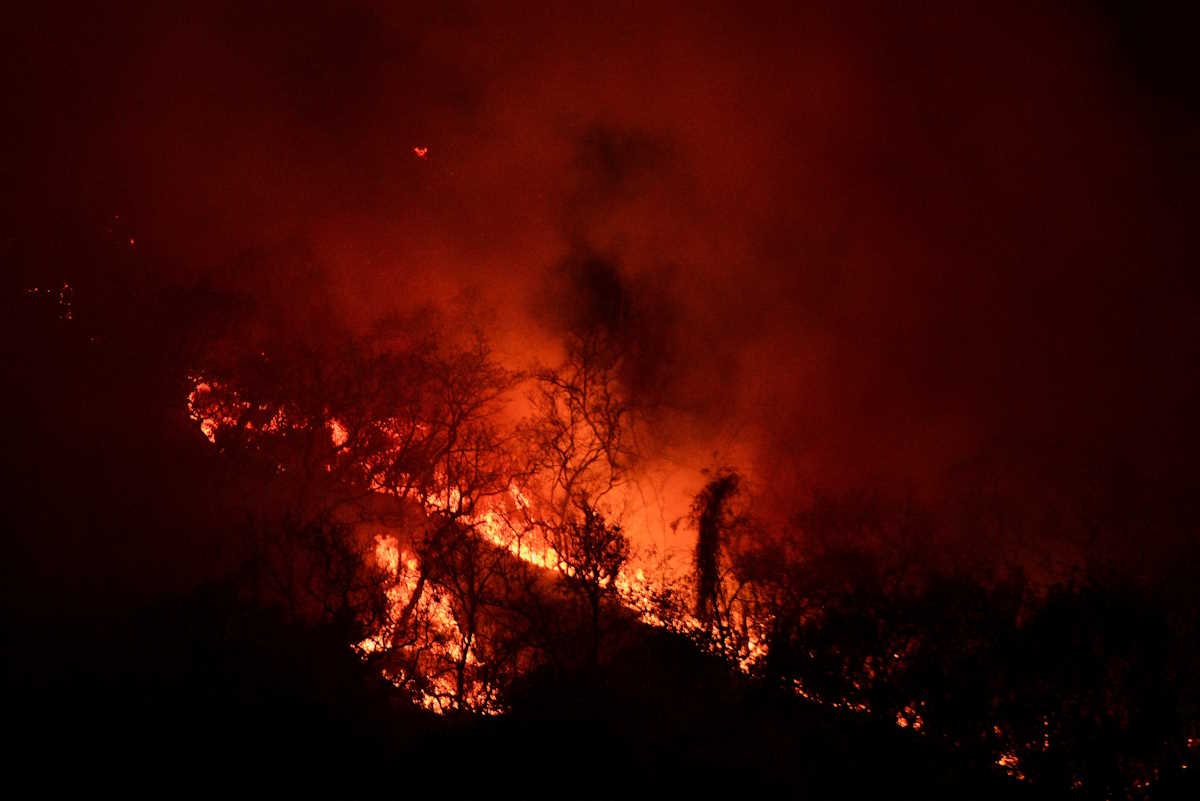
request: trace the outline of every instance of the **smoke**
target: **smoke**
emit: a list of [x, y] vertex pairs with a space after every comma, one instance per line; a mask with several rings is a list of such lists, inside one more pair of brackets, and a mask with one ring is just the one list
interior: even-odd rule
[[1178, 468], [1194, 442], [1196, 294], [1189, 278], [1191, 183], [1196, 176], [1194, 108], [1168, 58], [1149, 64], [1112, 17], [1084, 7], [1060, 12], [874, 9], [667, 9], [640, 4], [529, 11], [437, 4], [423, 10], [349, 4], [232, 3], [178, 15], [150, 7], [129, 13], [100, 6], [63, 19], [25, 12], [21, 46], [6, 56], [19, 88], [8, 127], [22, 158], [7, 170], [24, 194], [5, 208], [65, 209], [77, 221], [124, 215], [161, 280], [231, 286], [304, 321], [319, 314], [361, 331], [419, 305], [468, 304], [486, 318], [499, 352], [514, 366], [550, 356], [566, 330], [603, 330], [626, 346], [631, 391], [675, 410], [663, 429], [680, 463], [750, 461], [760, 479], [799, 489], [869, 483], [931, 492], [980, 469], [1039, 477], [1098, 453], [1162, 475]]

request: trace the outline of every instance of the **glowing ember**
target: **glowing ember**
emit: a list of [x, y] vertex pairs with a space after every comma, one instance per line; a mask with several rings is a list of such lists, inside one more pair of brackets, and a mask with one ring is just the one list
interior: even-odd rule
[[1009, 750], [1000, 755], [996, 762], [997, 765], [1004, 768], [1007, 774], [1018, 781], [1024, 781], [1026, 775], [1019, 769], [1020, 759], [1014, 751]]
[[335, 419], [330, 421], [329, 428], [331, 440], [334, 446], [339, 448], [345, 445], [349, 438], [349, 433], [345, 426], [339, 421]]
[[416, 146], [412, 148], [414, 154], [420, 159], [426, 159], [429, 151], [428, 147]]

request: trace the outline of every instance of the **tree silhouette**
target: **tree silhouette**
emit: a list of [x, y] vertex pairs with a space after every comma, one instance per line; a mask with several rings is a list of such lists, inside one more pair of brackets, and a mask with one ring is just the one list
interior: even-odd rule
[[638, 409], [627, 396], [621, 382], [622, 358], [612, 342], [600, 335], [572, 336], [568, 340], [566, 360], [555, 369], [545, 369], [535, 372], [530, 401], [534, 412], [522, 427], [531, 489], [537, 494], [542, 518], [540, 523], [550, 528], [563, 525], [584, 503], [599, 504], [628, 479], [637, 459], [635, 429], [638, 423]]
[[[620, 524], [606, 519], [619, 496], [618, 490], [630, 479], [639, 459], [635, 440], [641, 412], [628, 397], [622, 378], [624, 363], [616, 343], [602, 334], [570, 335], [564, 360], [557, 368], [536, 370], [532, 376], [529, 399], [533, 412], [520, 425], [520, 446], [527, 464], [521, 479], [528, 495], [526, 529], [541, 536], [545, 564], [560, 575], [552, 583], [530, 573], [526, 578], [522, 613], [528, 616], [531, 632], [542, 641], [548, 660], [562, 669], [581, 660], [571, 655], [574, 639], [587, 642], [582, 662], [594, 666], [600, 661], [612, 611], [619, 611], [618, 578], [632, 551]], [[582, 619], [578, 627], [564, 626], [563, 610], [577, 608]]]
[[698, 532], [693, 561], [696, 580], [695, 614], [705, 628], [712, 622], [718, 603], [722, 538], [732, 523], [729, 502], [738, 491], [741, 479], [739, 474], [729, 469], [721, 469], [705, 486], [693, 501], [692, 513]]
[[589, 661], [594, 666], [599, 663], [604, 629], [602, 617], [605, 603], [617, 605], [617, 580], [630, 555], [630, 542], [622, 532], [620, 525], [607, 522], [585, 496], [580, 501], [579, 516], [552, 530], [548, 537], [556, 567], [563, 575], [570, 592], [583, 602], [587, 613], [589, 637]]

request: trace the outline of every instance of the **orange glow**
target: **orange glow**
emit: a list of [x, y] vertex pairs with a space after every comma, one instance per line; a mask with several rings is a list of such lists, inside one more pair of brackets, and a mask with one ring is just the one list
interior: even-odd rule
[[415, 146], [412, 150], [417, 157], [421, 159], [426, 159], [429, 151], [428, 147]]
[[339, 448], [345, 445], [349, 438], [349, 433], [345, 426], [339, 421], [335, 419], [330, 421], [329, 426], [331, 440], [334, 446]]
[[905, 706], [903, 710], [897, 712], [896, 719], [896, 724], [901, 728], [911, 728], [911, 730], [919, 732], [924, 729], [924, 720], [915, 706], [910, 704]]
[[[386, 484], [366, 465], [371, 490], [381, 494], [404, 494], [433, 514], [449, 513], [485, 541], [538, 568], [571, 576], [573, 571], [550, 544], [545, 528], [532, 509], [533, 503], [522, 488], [514, 484], [499, 496], [475, 501], [477, 512], [464, 514], [464, 497], [443, 472], [434, 475], [433, 490], [414, 496], [403, 476]], [[189, 415], [209, 441], [215, 444], [220, 430], [233, 427], [260, 434], [283, 434], [291, 427], [312, 425], [307, 421], [291, 419], [284, 409], [256, 408], [267, 421], [255, 425], [243, 419], [252, 404], [216, 381], [193, 374], [193, 388], [187, 399]], [[354, 646], [364, 655], [386, 652], [392, 647], [396, 629], [418, 586], [418, 577], [423, 567], [415, 554], [404, 550], [396, 536], [376, 537], [373, 561], [387, 573], [391, 586], [385, 591], [390, 615], [378, 630]], [[674, 628], [693, 635], [701, 633], [701, 622], [687, 612], [664, 620], [656, 600], [664, 595], [664, 589], [648, 578], [645, 568], [631, 563], [614, 579], [618, 599], [646, 625]], [[436, 630], [435, 657], [449, 663], [462, 659], [473, 665], [475, 658], [470, 638], [463, 638], [447, 600], [423, 595], [416, 602], [416, 608]], [[455, 688], [449, 685], [450, 677], [432, 678], [432, 689], [422, 690], [422, 703], [434, 711], [446, 711], [452, 707]], [[748, 672], [766, 653], [765, 643], [752, 630], [758, 625], [747, 620], [748, 640], [735, 656], [737, 666]], [[493, 702], [494, 688], [470, 687], [464, 700], [476, 711], [494, 713], [501, 711]], [[342, 421], [331, 417], [322, 423], [335, 450], [345, 447], [352, 434]], [[393, 430], [385, 424], [379, 432], [399, 443], [413, 431]], [[393, 670], [388, 678], [402, 684], [412, 678]]]
[[[400, 532], [376, 535], [367, 559], [384, 572], [385, 615], [375, 630], [351, 647], [363, 658], [377, 659], [382, 676], [407, 691], [426, 709], [441, 714], [460, 709], [491, 716], [505, 712], [499, 681], [488, 668], [485, 642], [476, 633], [475, 624], [464, 622], [453, 600], [427, 583], [430, 568]], [[392, 475], [385, 481], [372, 464], [366, 464], [363, 474], [373, 492], [417, 503], [432, 520], [448, 516], [487, 543], [538, 569], [572, 575], [572, 569], [550, 544], [551, 538], [527, 490], [514, 482], [498, 495], [468, 498], [447, 473], [438, 470], [427, 484]], [[187, 401], [189, 415], [210, 442], [216, 443], [220, 429], [235, 428], [261, 435], [287, 434], [290, 429], [321, 426], [333, 448], [324, 469], [329, 470], [358, 434], [327, 412], [317, 420], [296, 419], [282, 407], [256, 406], [216, 381], [194, 374]], [[636, 557], [613, 579], [618, 600], [645, 625], [678, 631], [698, 642], [709, 642], [710, 631], [692, 614], [679, 608], [666, 615], [659, 603], [672, 579], [654, 582]], [[764, 633], [771, 621], [759, 620], [751, 607], [736, 605], [736, 592], [727, 611], [732, 626], [744, 636], [727, 652], [728, 644], [712, 642], [711, 647], [749, 675], [768, 653]], [[996, 724], [991, 731], [998, 739], [993, 763], [1018, 782], [1026, 780], [1018, 750], [1004, 743], [1004, 731]], [[856, 713], [869, 713], [868, 704], [850, 697], [826, 697], [805, 688], [798, 679], [793, 681], [795, 694], [811, 702]], [[895, 712], [895, 726], [924, 735], [928, 730], [924, 701], [915, 700]], [[375, 430], [398, 445], [426, 428], [423, 424], [403, 425], [389, 420]], [[1039, 745], [1042, 751], [1050, 749], [1049, 721], [1045, 719]], [[901, 650], [890, 654], [892, 665], [903, 664], [906, 654]], [[245, 421], [246, 412], [256, 412], [257, 425]], [[872, 676], [877, 668], [868, 660], [865, 673]], [[416, 649], [409, 640], [416, 635], [423, 638]]]
[[1019, 768], [1020, 760], [1014, 751], [1010, 750], [1000, 755], [996, 761], [997, 765], [1004, 768], [1007, 774], [1018, 781], [1024, 781], [1025, 775]]

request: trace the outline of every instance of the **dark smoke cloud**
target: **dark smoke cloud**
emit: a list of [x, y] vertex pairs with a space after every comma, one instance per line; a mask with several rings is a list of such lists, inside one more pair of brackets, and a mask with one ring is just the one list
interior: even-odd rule
[[548, 340], [572, 328], [601, 327], [628, 343], [635, 391], [672, 401], [681, 411], [672, 433], [698, 459], [746, 458], [800, 486], [875, 483], [930, 488], [985, 465], [1041, 479], [1040, 466], [1099, 452], [1163, 473], [1183, 469], [1194, 438], [1197, 301], [1190, 273], [1197, 147], [1194, 95], [1181, 78], [1182, 55], [1153, 56], [1155, 37], [1174, 24], [1084, 5], [1033, 14], [1003, 7], [980, 13], [952, 3], [927, 7], [738, 8], [550, 7], [517, 13], [504, 7], [234, 3], [187, 11], [94, 7], [68, 14], [24, 14], [10, 33], [8, 140], [18, 157], [5, 171], [22, 196], [5, 204], [14, 216], [48, 208], [78, 221], [125, 214], [163, 278], [244, 288], [315, 315], [298, 291], [318, 293], [344, 324], [364, 328], [411, 305], [472, 298], [492, 316], [497, 345], [515, 364], [554, 352]]

